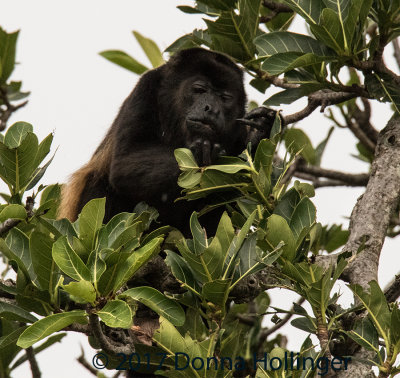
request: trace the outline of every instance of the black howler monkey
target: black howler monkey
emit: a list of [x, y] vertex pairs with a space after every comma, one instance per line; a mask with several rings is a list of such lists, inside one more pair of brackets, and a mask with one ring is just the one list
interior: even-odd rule
[[[188, 226], [188, 218], [193, 211], [200, 210], [202, 204], [197, 201], [181, 201], [174, 203], [180, 192], [177, 182], [179, 169], [173, 153], [175, 148], [186, 147], [191, 149], [200, 166], [210, 164], [219, 154], [236, 155], [243, 151], [251, 137], [247, 129], [235, 121], [245, 115], [246, 96], [243, 84], [243, 74], [240, 68], [227, 57], [221, 54], [199, 48], [179, 51], [165, 64], [144, 74], [132, 92], [124, 102], [112, 126], [88, 163], [72, 175], [70, 182], [63, 190], [59, 216], [75, 220], [82, 207], [93, 198], [106, 197], [106, 221], [119, 212], [132, 210], [137, 203], [143, 201], [156, 208], [159, 212], [161, 222], [185, 230]], [[262, 112], [262, 116], [268, 121], [264, 137], [268, 135], [275, 114]], [[209, 216], [210, 229], [214, 228], [218, 220]]]

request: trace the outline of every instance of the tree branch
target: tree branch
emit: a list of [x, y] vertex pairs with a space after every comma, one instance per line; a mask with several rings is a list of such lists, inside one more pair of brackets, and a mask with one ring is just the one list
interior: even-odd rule
[[[380, 132], [375, 153], [375, 158], [372, 164], [370, 177], [365, 192], [358, 200], [352, 212], [349, 227], [350, 234], [347, 242], [341, 252], [351, 252], [353, 256], [341, 277], [344, 280], [353, 284], [357, 284], [368, 290], [370, 281], [377, 280], [378, 265], [380, 255], [392, 214], [397, 208], [400, 196], [400, 176], [398, 172], [400, 164], [400, 119], [399, 115], [394, 115], [384, 129]], [[338, 372], [337, 377], [373, 377], [370, 367], [355, 360], [346, 372]], [[316, 256], [316, 263], [324, 265], [335, 261], [337, 255], [324, 256]], [[362, 349], [355, 354], [356, 358], [371, 358], [371, 352]]]
[[[0, 224], [0, 237], [4, 236], [5, 234], [20, 223], [22, 221], [19, 219], [7, 219], [7, 220]], [[31, 218], [34, 214], [33, 213], [34, 202], [35, 204], [33, 197], [29, 196], [28, 198], [27, 196], [25, 208], [27, 212], [27, 216]]]
[[337, 183], [342, 182], [342, 185], [355, 186], [364, 186], [368, 184], [369, 173], [361, 174], [353, 174], [337, 171], [325, 169], [316, 166], [308, 165], [303, 161], [297, 165], [296, 170], [298, 172], [304, 173], [312, 176], [315, 178], [327, 178], [333, 180]]
[[0, 108], [0, 131], [1, 131], [5, 130], [8, 120], [12, 114], [12, 113], [25, 106], [28, 102], [29, 101], [25, 101], [17, 105], [12, 105], [9, 101], [6, 90], [0, 87], [0, 98], [5, 106], [5, 109], [1, 107]]
[[28, 347], [25, 351], [28, 360], [30, 364], [32, 374], [32, 378], [39, 378], [41, 377], [41, 373], [36, 359], [34, 351], [32, 347]]
[[333, 105], [349, 100], [358, 96], [358, 93], [344, 92], [336, 92], [328, 90], [321, 90], [311, 94], [308, 98], [308, 105], [302, 110], [294, 114], [283, 117], [283, 122], [285, 126], [292, 123], [297, 122], [305, 118], [311, 114], [318, 106], [321, 106], [321, 113], [325, 110], [326, 106]]
[[[267, 338], [273, 333], [280, 329], [282, 327], [292, 318], [294, 310], [294, 306], [293, 306], [290, 311], [290, 312], [285, 315], [281, 320], [280, 322], [269, 328], [268, 328], [261, 330], [259, 337], [258, 346], [258, 351], [262, 350], [262, 347]], [[301, 305], [306, 300], [302, 297], [300, 297], [296, 302], [297, 305]]]
[[395, 302], [400, 296], [400, 275], [396, 275], [394, 281], [386, 288], [385, 292], [385, 296], [386, 298], [389, 303]]
[[89, 314], [89, 323], [92, 333], [99, 343], [101, 347], [106, 353], [114, 355], [120, 353], [128, 355], [135, 352], [133, 346], [129, 344], [125, 345], [120, 344], [118, 345], [114, 342], [106, 337], [103, 333], [98, 316], [92, 313], [93, 314]]

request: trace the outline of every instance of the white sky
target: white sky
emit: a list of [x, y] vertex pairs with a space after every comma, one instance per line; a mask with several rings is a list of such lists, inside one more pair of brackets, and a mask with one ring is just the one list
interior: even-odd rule
[[[10, 120], [9, 125], [20, 120], [32, 123], [40, 140], [53, 131], [55, 135], [52, 152], [59, 147], [55, 157], [42, 181], [44, 185], [65, 181], [70, 174], [89, 159], [116, 115], [120, 106], [135, 85], [137, 76], [107, 61], [98, 55], [100, 51], [111, 49], [121, 49], [150, 66], [130, 31], [135, 30], [152, 39], [163, 49], [184, 34], [191, 32], [195, 28], [205, 28], [200, 15], [186, 15], [176, 9], [176, 5], [193, 5], [193, 1], [157, 0], [136, 1], [132, 0], [72, 0], [68, 1], [42, 0], [2, 0], [0, 7], [0, 25], [9, 32], [21, 29], [17, 47], [17, 60], [19, 64], [11, 79], [23, 82], [23, 90], [31, 92], [28, 105], [16, 113]], [[39, 355], [38, 360], [44, 378], [93, 377], [74, 360], [80, 353], [80, 342], [84, 345], [89, 361], [94, 354], [84, 338], [74, 334], [68, 336], [64, 342]], [[361, 189], [336, 188], [332, 189], [319, 189], [314, 199], [318, 212], [318, 220], [324, 223], [346, 223], [356, 199], [362, 193]], [[365, 172], [368, 166], [349, 155], [356, 152], [354, 138], [347, 130], [335, 130], [323, 162], [323, 166], [350, 172]], [[299, 124], [309, 134], [314, 146], [324, 138], [331, 124], [319, 114], [315, 113]], [[381, 259], [380, 282], [383, 286], [399, 272], [393, 262], [396, 258], [394, 241], [387, 240]], [[373, 118], [377, 127], [382, 128], [391, 115], [387, 106], [374, 103]], [[293, 297], [274, 290], [273, 306], [289, 308]], [[299, 341], [305, 337], [305, 333], [296, 333], [297, 337], [289, 337], [289, 351], [299, 348]], [[283, 114], [290, 114], [304, 106], [304, 100], [292, 105], [283, 107]], [[12, 375], [17, 378], [30, 376], [29, 365], [25, 364]], [[265, 98], [250, 87], [247, 96], [261, 103]], [[292, 30], [298, 32], [305, 32], [301, 23], [296, 23]], [[386, 59], [392, 60], [389, 53]]]

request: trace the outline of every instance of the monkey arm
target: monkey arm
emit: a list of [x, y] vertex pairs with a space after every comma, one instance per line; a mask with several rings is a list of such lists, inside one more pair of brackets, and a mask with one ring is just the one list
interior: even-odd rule
[[173, 150], [160, 144], [155, 144], [132, 145], [130, 153], [114, 153], [110, 168], [109, 181], [116, 193], [132, 201], [137, 202], [143, 201], [150, 202], [154, 202], [153, 206], [156, 206], [154, 199], [158, 197], [161, 202], [166, 196], [179, 195], [179, 189], [176, 183], [179, 175], [179, 168], [174, 156]]

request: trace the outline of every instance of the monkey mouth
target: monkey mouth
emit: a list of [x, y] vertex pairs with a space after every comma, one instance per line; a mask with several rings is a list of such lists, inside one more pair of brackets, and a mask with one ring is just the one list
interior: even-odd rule
[[189, 129], [190, 129], [194, 132], [198, 132], [204, 134], [215, 134], [215, 128], [216, 128], [214, 124], [208, 121], [202, 120], [188, 119], [187, 118], [186, 123]]

